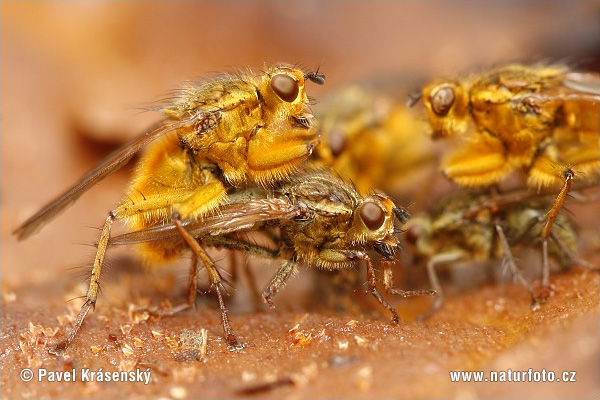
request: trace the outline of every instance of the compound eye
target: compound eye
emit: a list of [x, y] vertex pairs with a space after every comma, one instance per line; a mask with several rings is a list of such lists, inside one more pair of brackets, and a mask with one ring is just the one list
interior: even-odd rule
[[345, 135], [343, 131], [338, 128], [336, 128], [331, 131], [329, 139], [329, 145], [331, 152], [334, 157], [338, 157], [342, 153], [344, 149], [346, 144]]
[[450, 86], [445, 86], [438, 89], [433, 95], [431, 101], [432, 109], [435, 114], [441, 117], [446, 116], [452, 107], [455, 101], [455, 96], [454, 91]]
[[366, 227], [371, 230], [376, 230], [380, 228], [383, 224], [385, 220], [385, 214], [381, 207], [376, 204], [372, 202], [367, 202], [360, 206], [359, 214]]
[[278, 74], [273, 76], [271, 80], [271, 86], [274, 92], [284, 101], [289, 102], [293, 102], [297, 98], [299, 91], [298, 83], [291, 77], [287, 75], [283, 74]]

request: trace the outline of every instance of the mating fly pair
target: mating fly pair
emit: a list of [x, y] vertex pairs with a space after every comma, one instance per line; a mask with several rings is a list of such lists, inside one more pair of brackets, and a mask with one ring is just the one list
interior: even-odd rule
[[[196, 221], [214, 213], [228, 202], [228, 192], [253, 185], [268, 187], [277, 183], [292, 174], [312, 153], [319, 140], [305, 89], [307, 79], [320, 85], [324, 83], [324, 76], [314, 72], [306, 73], [293, 66], [281, 65], [256, 74], [250, 70], [220, 75], [200, 83], [183, 88], [172, 102], [158, 109], [166, 117], [155, 129], [111, 155], [66, 192], [29, 219], [15, 232], [19, 239], [27, 238], [71, 204], [90, 188], [125, 165], [140, 150], [144, 150], [124, 200], [109, 213], [102, 228], [85, 301], [69, 334], [53, 351], [63, 350], [71, 343], [89, 311], [96, 304], [102, 267], [110, 236], [111, 226], [115, 220], [122, 220], [136, 230], [173, 223], [188, 244], [196, 243], [194, 238], [183, 225], [181, 221]], [[150, 262], [166, 261], [178, 256], [188, 247], [177, 239], [142, 244], [142, 253]], [[222, 304], [222, 277], [202, 248], [198, 247], [194, 253], [203, 261], [213, 288]], [[232, 345], [238, 345], [233, 336], [227, 338]]]
[[453, 138], [455, 146], [441, 162], [441, 170], [447, 178], [463, 187], [472, 188], [497, 188], [516, 171], [522, 171], [526, 178], [526, 186], [541, 191], [558, 191], [556, 198], [546, 215], [540, 234], [542, 246], [542, 299], [549, 295], [549, 280], [548, 241], [553, 231], [553, 226], [575, 181], [579, 187], [597, 185], [600, 168], [600, 81], [597, 73], [578, 73], [561, 66], [536, 65], [528, 66], [515, 64], [498, 68], [462, 79], [438, 79], [427, 85], [421, 93], [426, 108], [433, 138]]
[[[25, 222], [16, 232], [20, 240], [28, 237], [73, 202], [88, 189], [124, 165], [140, 150], [144, 150], [125, 198], [108, 216], [102, 230], [85, 301], [68, 336], [51, 351], [58, 352], [68, 347], [96, 302], [104, 257], [109, 244], [138, 243], [148, 261], [168, 261], [191, 249], [196, 257], [192, 262], [188, 303], [194, 303], [199, 262], [207, 269], [211, 287], [218, 297], [226, 341], [233, 348], [241, 347], [230, 324], [222, 294], [225, 281], [205, 250], [205, 246], [224, 247], [270, 258], [281, 258], [288, 260], [277, 270], [262, 296], [272, 306], [272, 299], [296, 271], [299, 262], [332, 270], [349, 267], [361, 260], [367, 265], [369, 291], [392, 313], [394, 322], [400, 320], [396, 310], [385, 300], [376, 287], [375, 271], [367, 251], [375, 249], [386, 260], [391, 259], [398, 244], [395, 234], [394, 219], [406, 222], [409, 214], [395, 206], [386, 195], [376, 194], [364, 197], [333, 173], [319, 167], [303, 167], [318, 142], [317, 128], [310, 111], [305, 88], [306, 79], [322, 85], [325, 76], [316, 73], [305, 73], [292, 66], [277, 66], [259, 74], [244, 71], [234, 75], [223, 75], [183, 89], [175, 101], [159, 110], [167, 117], [156, 129], [110, 156], [68, 191]], [[252, 231], [261, 231], [275, 238], [275, 248], [264, 247], [239, 238]], [[124, 220], [134, 231], [116, 238], [109, 237], [114, 220]], [[391, 293], [406, 296], [433, 293], [429, 291], [409, 292], [388, 288]]]

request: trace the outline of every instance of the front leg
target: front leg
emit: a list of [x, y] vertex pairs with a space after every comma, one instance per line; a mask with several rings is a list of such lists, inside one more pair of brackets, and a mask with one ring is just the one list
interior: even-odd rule
[[436, 313], [442, 306], [444, 297], [442, 288], [435, 268], [437, 264], [444, 263], [450, 263], [464, 258], [465, 254], [461, 251], [453, 251], [455, 252], [441, 253], [432, 256], [427, 263], [427, 270], [428, 278], [433, 289], [436, 293], [436, 297], [434, 303], [428, 311], [418, 317], [417, 320], [422, 321], [428, 319]]
[[383, 274], [384, 276], [383, 283], [387, 293], [404, 297], [412, 297], [426, 295], [430, 295], [434, 296], [438, 293], [433, 289], [428, 289], [406, 290], [399, 289], [394, 287], [393, 276], [393, 272], [390, 261], [382, 261], [381, 263], [383, 266]]
[[367, 269], [367, 277], [368, 289], [371, 294], [376, 298], [379, 303], [389, 311], [392, 315], [392, 322], [398, 325], [400, 318], [397, 312], [378, 291], [376, 285], [376, 277], [374, 267], [367, 253], [363, 251], [349, 251], [345, 253], [347, 258], [351, 260], [362, 260], [365, 262]]
[[504, 145], [499, 139], [484, 132], [479, 132], [473, 139], [465, 143], [460, 147], [446, 156], [441, 165], [444, 175], [461, 186], [472, 187], [481, 187], [490, 186], [499, 183], [514, 169], [506, 153], [507, 151]]
[[273, 303], [272, 298], [278, 293], [280, 289], [284, 287], [286, 283], [291, 277], [297, 273], [297, 263], [291, 260], [287, 260], [283, 265], [281, 265], [272, 278], [271, 281], [263, 293], [263, 298], [268, 304], [271, 309], [275, 307]]

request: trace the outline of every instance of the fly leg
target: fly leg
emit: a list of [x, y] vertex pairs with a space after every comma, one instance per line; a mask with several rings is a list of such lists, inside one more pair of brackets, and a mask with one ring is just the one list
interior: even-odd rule
[[[267, 247], [251, 243], [240, 239], [234, 235], [227, 236], [208, 236], [202, 239], [203, 244], [219, 247], [222, 247], [259, 256], [265, 258], [269, 258], [273, 259], [277, 258], [279, 251], [277, 250], [273, 250]], [[251, 270], [246, 266], [244, 269], [246, 278], [250, 287], [253, 296], [253, 300], [256, 309], [260, 309], [261, 301], [261, 296], [257, 287], [256, 280]]]
[[82, 306], [76, 319], [71, 329], [66, 338], [56, 345], [48, 350], [52, 354], [58, 355], [68, 348], [82, 325], [89, 311], [95, 307], [99, 289], [99, 283], [102, 267], [108, 244], [112, 224], [116, 218], [115, 213], [111, 211], [108, 216], [102, 228], [100, 238], [97, 246], [97, 250], [90, 278], [90, 280], [85, 302]]
[[264, 246], [248, 242], [230, 235], [226, 236], [207, 236], [200, 239], [202, 243], [209, 246], [220, 247], [247, 253], [261, 257], [274, 259], [278, 257], [278, 249], [274, 250]]
[[[231, 277], [233, 285], [240, 280], [239, 274], [243, 273], [249, 286], [249, 289], [251, 293], [253, 304], [255, 310], [259, 310], [261, 307], [261, 296], [256, 284], [256, 280], [254, 275], [248, 265], [246, 259], [241, 260], [237, 253], [233, 252], [229, 252], [228, 257], [230, 261], [231, 269]], [[245, 261], [245, 265], [240, 265]]]
[[240, 263], [236, 253], [232, 252], [228, 252], [227, 256], [226, 256], [229, 262], [230, 268], [230, 272], [231, 282], [234, 287], [236, 286], [240, 278], [239, 277], [239, 269], [241, 268], [239, 264]]
[[195, 308], [196, 302], [197, 291], [198, 283], [199, 260], [197, 258], [193, 257], [191, 261], [189, 279], [189, 288], [187, 300], [187, 306]]
[[[102, 228], [100, 238], [97, 245], [97, 250], [93, 265], [88, 289], [85, 302], [81, 308], [73, 326], [65, 339], [50, 349], [49, 352], [53, 354], [60, 354], [68, 347], [81, 327], [90, 309], [94, 309], [97, 299], [99, 288], [99, 284], [102, 268], [110, 237], [111, 227], [115, 220], [130, 217], [138, 214], [143, 210], [148, 211], [161, 209], [190, 198], [190, 191], [180, 191], [165, 194], [149, 196], [143, 196], [143, 200], [129, 201], [121, 204], [116, 208], [110, 212]], [[224, 191], [221, 183], [220, 186], [213, 184], [210, 188], [218, 194], [215, 196], [216, 200], [211, 203], [206, 201], [211, 206], [222, 198], [218, 196], [219, 193]]]
[[213, 262], [197, 240], [184, 228], [178, 214], [174, 214], [172, 220], [181, 236], [190, 247], [196, 256], [203, 264], [207, 270], [210, 282], [216, 293], [221, 311], [222, 323], [225, 339], [231, 350], [238, 350], [244, 347], [237, 339], [231, 326], [228, 315], [228, 311], [224, 303], [221, 289], [225, 290], [223, 286], [224, 281]]
[[461, 259], [464, 255], [462, 252], [459, 251], [453, 252], [437, 254], [430, 258], [427, 263], [427, 268], [428, 278], [432, 287], [436, 294], [435, 300], [431, 308], [423, 314], [417, 317], [417, 320], [422, 321], [427, 319], [434, 315], [442, 306], [444, 297], [443, 291], [435, 268], [437, 264], [451, 262]]
[[284, 287], [286, 283], [291, 277], [297, 273], [297, 263], [291, 260], [288, 260], [278, 268], [267, 287], [263, 293], [263, 299], [269, 306], [272, 310], [275, 306], [272, 300], [272, 298], [278, 293], [280, 289]]
[[172, 316], [178, 313], [186, 310], [190, 308], [195, 308], [197, 291], [197, 280], [199, 268], [199, 260], [197, 257], [193, 257], [191, 261], [189, 277], [189, 289], [186, 303], [180, 304], [167, 310], [159, 310], [152, 308], [138, 308], [134, 311], [141, 313], [146, 312], [154, 316], [165, 317]]
[[389, 311], [392, 315], [392, 321], [394, 324], [398, 324], [400, 320], [399, 315], [395, 308], [391, 306], [385, 298], [381, 295], [377, 289], [376, 284], [376, 279], [375, 270], [370, 258], [367, 253], [360, 251], [354, 252], [348, 252], [347, 255], [348, 258], [353, 259], [363, 260], [365, 263], [367, 271], [367, 279], [368, 289], [371, 294], [376, 298], [379, 303]]
[[382, 261], [384, 278], [383, 283], [387, 293], [404, 297], [412, 297], [426, 295], [436, 295], [436, 291], [433, 289], [405, 290], [394, 288], [393, 277], [393, 273], [390, 262]]
[[543, 300], [547, 299], [551, 294], [549, 278], [550, 270], [548, 248], [548, 240], [551, 236], [553, 227], [557, 217], [563, 206], [571, 187], [574, 176], [573, 170], [567, 169], [564, 174], [565, 181], [555, 201], [546, 216], [546, 221], [542, 229], [541, 235], [542, 243], [542, 260], [541, 283], [541, 289], [540, 298]]
[[[274, 250], [267, 247], [247, 242], [239, 239], [233, 236], [208, 236], [201, 239], [204, 244], [209, 246], [222, 247], [255, 255], [265, 258], [276, 259], [279, 255], [279, 249]], [[288, 279], [294, 275], [297, 271], [296, 263], [290, 260], [283, 264], [276, 272], [264, 292], [262, 296], [265, 302], [267, 302], [270, 308], [275, 308], [272, 299], [280, 289], [284, 287]], [[247, 279], [254, 289], [256, 287], [253, 275], [249, 274]]]
[[494, 223], [495, 229], [498, 235], [501, 245], [504, 257], [503, 260], [503, 264], [509, 268], [514, 280], [520, 283], [527, 291], [530, 295], [532, 301], [531, 306], [531, 311], [538, 311], [540, 308], [539, 302], [530, 284], [524, 277], [515, 261], [507, 239], [502, 228], [497, 220]]
[[513, 167], [506, 156], [506, 149], [504, 143], [498, 138], [489, 134], [485, 131], [478, 131], [474, 140], [466, 143], [458, 149], [448, 154], [441, 162], [442, 171], [446, 177], [462, 186], [473, 187], [489, 186], [500, 182], [513, 171]]

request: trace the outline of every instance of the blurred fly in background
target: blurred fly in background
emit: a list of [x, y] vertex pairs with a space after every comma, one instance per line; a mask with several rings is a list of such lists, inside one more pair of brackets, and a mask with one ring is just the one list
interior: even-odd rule
[[570, 70], [563, 66], [511, 64], [463, 79], [437, 79], [423, 89], [422, 96], [430, 123], [432, 138], [454, 138], [454, 146], [443, 159], [440, 167], [444, 175], [459, 185], [468, 188], [494, 187], [500, 189], [502, 184], [517, 170], [525, 174], [527, 186], [537, 190], [555, 190], [556, 200], [550, 207], [540, 234], [542, 242], [542, 298], [549, 296], [549, 276], [548, 243], [555, 221], [562, 208], [571, 187], [597, 186], [600, 167], [600, 80], [597, 73], [586, 73]]

